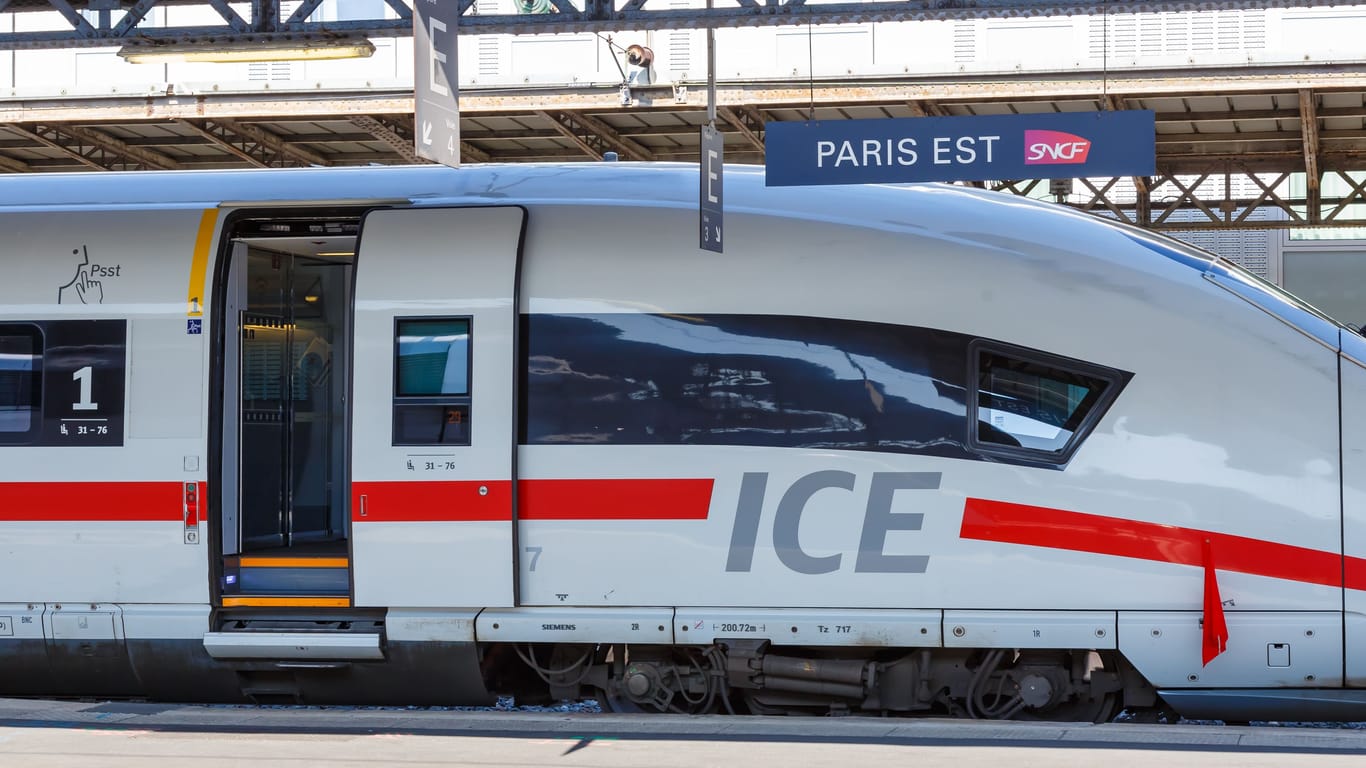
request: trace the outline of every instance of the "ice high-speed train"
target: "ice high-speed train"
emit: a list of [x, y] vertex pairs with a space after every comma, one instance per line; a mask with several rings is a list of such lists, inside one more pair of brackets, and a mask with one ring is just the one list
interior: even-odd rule
[[727, 168], [724, 253], [698, 249], [697, 167], [614, 164], [23, 176], [0, 179], [0, 695], [416, 704], [480, 703], [501, 692], [528, 698], [593, 696], [617, 710], [937, 713], [984, 717], [1104, 719], [1121, 706], [1229, 719], [1366, 717], [1366, 340], [1226, 263], [1167, 239], [1051, 205], [954, 186], [765, 188], [762, 169]]

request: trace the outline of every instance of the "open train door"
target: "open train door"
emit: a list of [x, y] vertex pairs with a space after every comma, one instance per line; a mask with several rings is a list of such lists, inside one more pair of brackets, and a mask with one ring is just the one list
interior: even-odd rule
[[356, 262], [351, 506], [354, 597], [356, 606], [501, 607], [513, 605], [513, 489], [516, 436], [516, 284], [526, 210], [518, 207], [378, 209], [363, 219]]

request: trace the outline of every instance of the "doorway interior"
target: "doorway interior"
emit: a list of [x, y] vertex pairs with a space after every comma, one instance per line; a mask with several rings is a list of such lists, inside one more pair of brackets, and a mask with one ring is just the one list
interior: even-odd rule
[[232, 221], [222, 295], [221, 347], [222, 351], [221, 498], [218, 532], [221, 565], [219, 586], [224, 605], [349, 605], [350, 590], [348, 475], [351, 303], [358, 215], [274, 215]]

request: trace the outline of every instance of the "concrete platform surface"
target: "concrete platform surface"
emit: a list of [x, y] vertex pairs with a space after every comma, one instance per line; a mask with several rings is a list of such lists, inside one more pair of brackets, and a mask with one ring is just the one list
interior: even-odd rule
[[273, 766], [409, 766], [464, 765], [497, 768], [556, 765], [592, 768], [734, 766], [846, 766], [862, 768], [951, 765], [955, 768], [1125, 766], [1351, 766], [1359, 768], [1366, 753], [1366, 733], [1358, 730], [1184, 725], [1009, 723], [920, 719], [633, 716], [600, 714], [329, 708], [183, 706], [128, 702], [103, 703], [0, 699], [0, 767], [19, 766]]

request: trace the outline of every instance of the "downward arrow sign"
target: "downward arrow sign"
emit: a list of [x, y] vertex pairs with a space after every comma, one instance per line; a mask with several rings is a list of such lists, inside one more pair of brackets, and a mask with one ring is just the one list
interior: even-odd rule
[[428, 120], [423, 122], [422, 140], [425, 145], [432, 145], [432, 140], [431, 136], [432, 130], [432, 125]]

